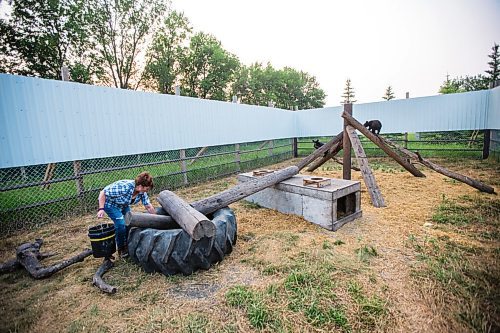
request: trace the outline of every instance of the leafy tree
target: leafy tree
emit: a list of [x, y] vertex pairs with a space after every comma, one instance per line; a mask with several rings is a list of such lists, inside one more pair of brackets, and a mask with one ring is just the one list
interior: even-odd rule
[[476, 76], [457, 77], [459, 78], [450, 79], [448, 75], [446, 80], [440, 88], [439, 93], [445, 94], [466, 92], [473, 91], [488, 89], [489, 79], [480, 74]]
[[391, 86], [387, 86], [389, 87], [387, 88], [385, 94], [382, 98], [387, 101], [394, 99], [395, 97]]
[[499, 45], [495, 43], [494, 42], [494, 46], [492, 48], [492, 53], [488, 56], [491, 60], [488, 64], [490, 68], [490, 69], [485, 71], [489, 76], [489, 81], [493, 83], [498, 80], [500, 79], [500, 60]]
[[446, 80], [440, 88], [438, 92], [444, 94], [457, 93], [489, 89], [489, 85], [500, 78], [500, 61], [499, 46], [495, 43], [492, 49], [492, 53], [488, 57], [492, 59], [488, 63], [490, 70], [484, 71], [490, 76], [485, 76], [481, 74], [474, 76], [457, 77], [450, 80], [449, 75], [447, 75]]
[[0, 70], [9, 73], [53, 79], [61, 79], [60, 70], [63, 65], [67, 65], [70, 69], [72, 80], [82, 82], [91, 82], [93, 77], [99, 74], [100, 70], [99, 65], [91, 55], [93, 48], [87, 48], [88, 42], [82, 23], [83, 13], [82, 8], [83, 0], [16, 0], [11, 3], [11, 13], [9, 17], [0, 20]]
[[341, 101], [341, 104], [355, 103], [356, 101], [355, 99], [354, 101], [355, 93], [354, 89], [351, 85], [351, 80], [349, 79], [346, 80], [346, 85], [344, 89], [344, 93], [341, 97], [343, 98], [343, 101]]
[[238, 58], [224, 49], [219, 41], [211, 35], [200, 32], [191, 37], [188, 53], [182, 61], [182, 89], [186, 95], [206, 99], [227, 100], [229, 84], [232, 82], [234, 76], [240, 65]]
[[151, 83], [158, 92], [174, 94], [173, 89], [180, 73], [180, 64], [182, 59], [186, 57], [187, 49], [184, 44], [192, 30], [187, 19], [183, 13], [172, 11], [165, 20], [163, 25], [156, 34], [147, 54], [147, 63], [144, 76], [147, 81]]
[[163, 19], [168, 7], [168, 0], [86, 0], [85, 5], [85, 17], [90, 38], [95, 44], [98, 59], [103, 63], [106, 73], [107, 83], [119, 88], [130, 89], [137, 89], [140, 84], [145, 64], [140, 61], [147, 48], [147, 44]]
[[325, 93], [319, 86], [315, 78], [304, 72], [287, 67], [281, 70], [276, 70], [268, 63], [265, 68], [260, 63], [255, 63], [248, 67], [243, 66], [238, 73], [232, 88], [232, 93], [238, 95], [243, 103], [249, 104], [267, 106], [270, 101], [277, 107], [287, 109], [296, 107], [302, 109], [318, 108], [324, 106]]

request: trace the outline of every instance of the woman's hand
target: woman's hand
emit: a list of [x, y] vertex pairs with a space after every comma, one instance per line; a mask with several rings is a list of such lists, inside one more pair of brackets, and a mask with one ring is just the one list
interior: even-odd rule
[[99, 210], [97, 213], [97, 218], [102, 218], [104, 215], [104, 210]]
[[150, 204], [145, 207], [147, 211], [151, 214], [156, 214], [156, 211], [153, 205], [151, 204]]

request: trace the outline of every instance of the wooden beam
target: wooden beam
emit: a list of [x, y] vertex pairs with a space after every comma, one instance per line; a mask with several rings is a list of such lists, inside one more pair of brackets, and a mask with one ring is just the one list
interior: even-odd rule
[[197, 241], [204, 237], [212, 238], [215, 234], [216, 228], [213, 222], [208, 219], [205, 215], [196, 210], [174, 193], [165, 189], [158, 195], [157, 200], [165, 211], [181, 226], [183, 230], [187, 232], [193, 239]]
[[383, 197], [379, 188], [377, 184], [374, 176], [369, 166], [367, 158], [365, 152], [359, 139], [355, 129], [348, 125], [346, 129], [359, 165], [360, 166], [362, 175], [366, 186], [370, 195], [371, 201], [373, 205], [378, 208], [386, 206]]
[[[293, 176], [299, 173], [299, 168], [296, 166], [292, 166], [274, 172], [261, 177], [256, 178], [244, 183], [239, 184], [229, 189], [204, 199], [191, 203], [191, 206], [200, 213], [207, 215], [230, 204], [240, 200], [250, 195], [280, 182]], [[175, 221], [171, 216], [163, 215], [131, 213], [126, 215], [126, 222], [132, 227], [136, 227], [162, 229], [169, 229]], [[159, 214], [167, 214], [166, 210], [159, 210]]]
[[202, 147], [198, 152], [192, 159], [189, 163], [188, 165], [190, 165], [194, 163], [195, 161], [196, 163], [197, 158], [199, 158], [202, 154], [203, 156], [204, 152], [209, 148], [207, 147]]
[[343, 132], [340, 132], [339, 134], [326, 143], [321, 147], [317, 149], [312, 153], [300, 161], [297, 165], [299, 169], [299, 171], [306, 167], [308, 165], [315, 160], [320, 157], [323, 157], [324, 154], [328, 152], [331, 147], [337, 142], [339, 141], [338, 136], [342, 136]]
[[417, 177], [426, 177], [423, 173], [414, 166], [407, 161], [406, 161], [389, 147], [382, 141], [381, 137], [372, 133], [354, 118], [350, 115], [344, 112], [342, 116], [350, 125], [359, 131], [374, 143], [397, 162], [404, 168], [412, 174]]
[[447, 169], [421, 157], [419, 153], [416, 153], [408, 150], [389, 140], [390, 139], [381, 138], [383, 141], [399, 150], [409, 158], [412, 158], [419, 161], [422, 164], [433, 170], [446, 176], [464, 183], [481, 191], [487, 193], [491, 194], [495, 193], [494, 188], [483, 183], [466, 176], [457, 173]]
[[[43, 181], [46, 182], [50, 181], [52, 178], [55, 170], [56, 164], [57, 163], [48, 163], [45, 173]], [[44, 189], [48, 189], [50, 188], [50, 184], [43, 184], [42, 187]]]
[[326, 155], [310, 164], [310, 165], [307, 169], [307, 171], [311, 172], [315, 170], [329, 160], [334, 158], [334, 157], [343, 147], [343, 133], [338, 134], [334, 139], [335, 143], [332, 145], [331, 149], [329, 149]]

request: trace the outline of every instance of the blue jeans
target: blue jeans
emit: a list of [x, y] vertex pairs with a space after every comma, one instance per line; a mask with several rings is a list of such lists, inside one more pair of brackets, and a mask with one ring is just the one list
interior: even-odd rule
[[125, 221], [124, 217], [126, 213], [130, 211], [130, 207], [128, 206], [120, 209], [120, 208], [112, 206], [104, 206], [104, 210], [111, 219], [113, 220], [115, 229], [115, 236], [117, 248], [120, 249], [127, 245], [127, 235]]

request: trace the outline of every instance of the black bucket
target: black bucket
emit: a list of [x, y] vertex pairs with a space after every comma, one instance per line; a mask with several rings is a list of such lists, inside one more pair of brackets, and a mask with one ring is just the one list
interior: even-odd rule
[[116, 252], [115, 231], [114, 224], [103, 224], [88, 228], [88, 235], [90, 239], [94, 258], [103, 258], [109, 257]]

